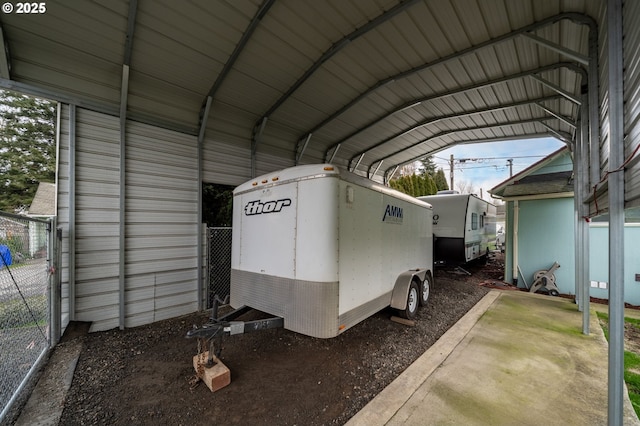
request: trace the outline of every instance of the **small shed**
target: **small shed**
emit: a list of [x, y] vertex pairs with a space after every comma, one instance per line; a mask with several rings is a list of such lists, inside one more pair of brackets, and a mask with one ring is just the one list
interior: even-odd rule
[[[506, 215], [505, 281], [513, 283], [524, 289], [531, 286], [535, 272], [549, 269], [556, 261], [562, 266], [555, 272], [556, 284], [562, 294], [575, 294], [575, 227], [572, 162], [569, 150], [565, 146], [488, 191], [495, 197], [505, 201]], [[608, 255], [609, 215], [600, 215], [589, 222], [589, 267], [590, 297], [609, 299], [609, 259]], [[624, 237], [625, 244], [624, 267], [624, 301], [632, 305], [640, 305], [640, 287], [638, 283], [640, 272], [637, 261], [640, 257], [640, 247], [636, 242], [640, 237], [640, 209], [626, 209], [625, 214]]]
[[531, 287], [535, 272], [548, 269], [556, 262], [562, 266], [555, 272], [556, 283], [561, 293], [575, 294], [574, 206], [573, 191], [573, 165], [569, 149], [564, 146], [528, 168], [506, 180], [489, 191], [493, 197], [505, 200], [505, 231], [506, 235], [505, 262], [505, 281], [514, 283], [523, 288]]

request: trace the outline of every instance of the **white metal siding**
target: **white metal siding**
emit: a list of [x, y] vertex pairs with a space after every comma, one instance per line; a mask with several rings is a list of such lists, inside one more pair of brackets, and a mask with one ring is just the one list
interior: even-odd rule
[[57, 166], [57, 226], [62, 229], [61, 260], [59, 267], [61, 270], [61, 311], [62, 316], [61, 325], [62, 329], [66, 328], [69, 322], [69, 231], [69, 120], [69, 107], [66, 105], [61, 105], [59, 109], [59, 131]]
[[[606, 8], [603, 7], [600, 12], [598, 29], [599, 33], [599, 102], [600, 128], [600, 136], [599, 140], [600, 152], [599, 156], [600, 160], [600, 170], [599, 175], [602, 179], [608, 169], [609, 151], [609, 95], [608, 90], [609, 86], [608, 79], [607, 27]], [[590, 214], [595, 215], [599, 215], [608, 211], [608, 193], [605, 191], [598, 194], [596, 204], [592, 201], [590, 207]], [[591, 182], [591, 188], [598, 182]], [[599, 183], [598, 188], [602, 187], [603, 183]]]
[[119, 267], [118, 258], [119, 232], [118, 217], [119, 201], [118, 197], [119, 179], [119, 126], [116, 118], [82, 109], [76, 109], [76, 131], [75, 226], [75, 264], [70, 266], [69, 215], [70, 200], [69, 135], [69, 106], [63, 105], [61, 109], [58, 178], [58, 225], [63, 231], [62, 256], [62, 286], [63, 328], [69, 318], [70, 267], [75, 267], [75, 320], [93, 322], [92, 330], [102, 330], [118, 326], [118, 283]]
[[[196, 311], [198, 307], [196, 247], [199, 220], [197, 210], [197, 153], [196, 138], [138, 123], [127, 123], [126, 164], [125, 327], [131, 327]], [[75, 200], [76, 212], [75, 267], [75, 320], [92, 322], [92, 332], [119, 326], [120, 266], [119, 187], [120, 141], [119, 118], [78, 108], [76, 108], [76, 185]], [[69, 106], [63, 106], [61, 114], [58, 183], [58, 222], [63, 231], [62, 280], [63, 314], [68, 316], [70, 267], [69, 258]]]
[[119, 286], [119, 123], [116, 117], [76, 108], [76, 242], [76, 278], [75, 291], [76, 321], [93, 321], [92, 330], [101, 330], [117, 327], [119, 318], [118, 302]]
[[197, 141], [194, 137], [143, 124], [130, 122], [127, 126], [126, 173], [126, 247], [125, 273], [126, 291], [125, 327], [132, 327], [196, 311], [198, 307], [197, 286], [197, 236], [199, 220], [197, 208], [198, 187], [197, 176]]
[[250, 157], [252, 134], [250, 130], [255, 122], [256, 117], [243, 111], [214, 102], [210, 116], [207, 122], [208, 126], [206, 130], [202, 153], [203, 157], [203, 181], [211, 183], [234, 185], [238, 185], [250, 179], [251, 162]]
[[[625, 132], [625, 158], [629, 158], [640, 143], [640, 26], [631, 23], [640, 21], [640, 2], [626, 1], [623, 17], [625, 23], [624, 30], [625, 34], [624, 39], [624, 67], [625, 71], [624, 78]], [[625, 195], [626, 207], [633, 207], [640, 206], [640, 156], [637, 152], [635, 157], [627, 166], [625, 176]]]

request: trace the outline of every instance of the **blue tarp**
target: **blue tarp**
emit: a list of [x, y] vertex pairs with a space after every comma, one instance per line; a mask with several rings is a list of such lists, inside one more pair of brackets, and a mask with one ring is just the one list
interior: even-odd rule
[[0, 245], [0, 257], [1, 255], [0, 264], [0, 268], [2, 268], [5, 266], [10, 266], [12, 263], [12, 258], [10, 250], [8, 246], [6, 245]]

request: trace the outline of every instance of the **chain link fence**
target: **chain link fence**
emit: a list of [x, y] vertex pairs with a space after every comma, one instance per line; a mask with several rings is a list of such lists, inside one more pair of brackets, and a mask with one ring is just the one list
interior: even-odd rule
[[18, 393], [28, 379], [39, 367], [40, 362], [51, 345], [51, 317], [49, 285], [50, 260], [50, 222], [0, 212], [0, 423]]
[[216, 295], [220, 300], [224, 300], [230, 293], [231, 252], [232, 240], [232, 228], [228, 227], [212, 227], [207, 229], [207, 245], [208, 249], [207, 264], [207, 309], [212, 308]]

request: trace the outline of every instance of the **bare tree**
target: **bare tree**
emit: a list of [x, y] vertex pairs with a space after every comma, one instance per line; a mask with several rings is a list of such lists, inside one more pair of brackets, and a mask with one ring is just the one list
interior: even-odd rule
[[464, 180], [457, 180], [455, 183], [456, 190], [457, 190], [462, 194], [472, 194], [476, 193], [476, 189], [470, 181]]

